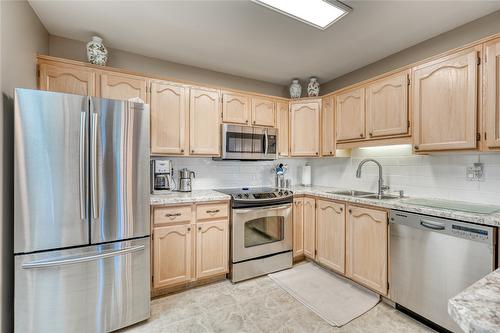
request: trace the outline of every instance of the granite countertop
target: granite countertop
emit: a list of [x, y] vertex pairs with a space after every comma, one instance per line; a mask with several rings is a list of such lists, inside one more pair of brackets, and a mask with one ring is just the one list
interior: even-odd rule
[[465, 333], [487, 333], [500, 332], [500, 269], [498, 269], [472, 285], [453, 298], [448, 301], [448, 311], [452, 319], [456, 321]]
[[230, 200], [231, 198], [230, 196], [217, 191], [211, 190], [194, 190], [191, 192], [173, 192], [165, 194], [152, 194], [150, 197], [150, 205], [164, 205], [184, 203], [190, 203], [211, 201], [215, 201]]
[[314, 186], [294, 186], [290, 189], [296, 194], [299, 195], [301, 194], [312, 195], [324, 198], [361, 204], [374, 206], [383, 208], [400, 210], [428, 215], [433, 216], [453, 219], [468, 222], [492, 226], [500, 226], [500, 213], [486, 214], [475, 213], [439, 208], [428, 207], [411, 204], [405, 201], [409, 198], [382, 199], [382, 200], [347, 196], [328, 193], [332, 191], [345, 190], [341, 188], [318, 186], [312, 185]]

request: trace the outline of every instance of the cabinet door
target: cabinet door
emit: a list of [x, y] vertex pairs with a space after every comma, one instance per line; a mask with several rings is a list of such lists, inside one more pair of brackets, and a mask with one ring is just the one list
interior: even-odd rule
[[128, 100], [134, 98], [140, 98], [144, 103], [148, 103], [147, 96], [147, 79], [142, 77], [118, 73], [106, 72], [101, 72], [100, 77], [100, 93], [98, 97], [121, 100]]
[[315, 256], [316, 245], [315, 242], [315, 233], [316, 235], [315, 228], [315, 199], [306, 197], [304, 200], [304, 211], [303, 215], [304, 221], [304, 255], [314, 260]]
[[387, 212], [360, 207], [348, 206], [347, 229], [347, 247], [346, 251], [347, 267], [347, 276], [360, 283], [384, 295], [387, 293], [388, 247], [388, 239]]
[[478, 64], [478, 55], [480, 48], [472, 48], [465, 51], [436, 60], [416, 67], [413, 71], [413, 91], [414, 137], [415, 149], [419, 151], [431, 151], [461, 149], [476, 149], [477, 118]]
[[484, 94], [483, 103], [486, 144], [488, 148], [500, 148], [500, 39], [497, 39], [485, 44], [485, 62], [483, 71], [484, 83]]
[[196, 278], [200, 278], [223, 274], [228, 272], [229, 254], [229, 241], [228, 220], [223, 221], [203, 222], [197, 223], [196, 261]]
[[316, 217], [316, 260], [320, 263], [342, 274], [345, 274], [345, 205], [325, 200], [317, 200]]
[[252, 97], [251, 101], [252, 125], [275, 127], [275, 102], [271, 99], [264, 98], [258, 97]]
[[336, 127], [336, 137], [337, 141], [348, 140], [359, 140], [365, 138], [365, 88], [359, 88], [357, 89], [340, 94], [335, 97]]
[[151, 154], [181, 155], [185, 153], [187, 121], [188, 88], [184, 86], [162, 81], [156, 81], [151, 84], [151, 107], [150, 111], [151, 119]]
[[67, 65], [54, 65], [45, 63], [41, 63], [39, 66], [40, 73], [39, 84], [40, 89], [49, 91], [74, 94], [88, 96], [95, 96], [95, 72], [89, 69], [83, 67]]
[[381, 79], [370, 84], [366, 89], [366, 103], [367, 129], [369, 138], [374, 138], [397, 135], [407, 134], [409, 129], [408, 122], [408, 94], [409, 70], [395, 75]]
[[231, 123], [244, 124], [244, 125], [249, 124], [250, 118], [249, 110], [250, 108], [249, 98], [247, 95], [232, 93], [225, 92], [222, 94], [223, 98], [222, 106], [223, 112], [223, 122]]
[[200, 88], [190, 88], [190, 155], [199, 155], [220, 156], [220, 136], [221, 136], [219, 123], [220, 113], [219, 92], [215, 90]]
[[188, 224], [186, 225], [169, 226], [154, 229], [154, 263], [153, 284], [154, 288], [169, 286], [189, 281], [191, 277], [192, 243], [191, 230], [192, 226]]
[[320, 99], [315, 101], [309, 101], [301, 103], [293, 103], [291, 106], [291, 119], [290, 123], [291, 129], [291, 156], [319, 156], [320, 142], [320, 117], [321, 103]]
[[333, 97], [330, 96], [322, 99], [321, 126], [321, 156], [335, 156], [335, 145], [334, 116], [334, 112]]
[[278, 133], [279, 137], [278, 142], [279, 147], [278, 152], [279, 157], [285, 157], [289, 156], [289, 105], [287, 102], [283, 102], [279, 101], [281, 102], [276, 102], [277, 116], [277, 121]]
[[304, 255], [304, 198], [295, 198], [293, 201], [293, 258], [298, 257]]

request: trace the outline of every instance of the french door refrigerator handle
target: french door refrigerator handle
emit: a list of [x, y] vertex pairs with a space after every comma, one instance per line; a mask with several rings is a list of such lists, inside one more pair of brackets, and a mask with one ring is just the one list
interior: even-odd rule
[[145, 248], [145, 245], [138, 245], [113, 251], [97, 254], [86, 256], [77, 257], [69, 258], [64, 258], [52, 260], [43, 260], [30, 262], [22, 264], [21, 267], [24, 269], [42, 268], [73, 264], [86, 262], [93, 261], [130, 253], [146, 249]]
[[90, 167], [91, 171], [91, 190], [92, 212], [92, 217], [95, 219], [99, 217], [98, 196], [97, 191], [98, 193], [97, 168], [97, 156], [98, 158], [97, 149], [97, 134], [98, 132], [97, 128], [98, 124], [98, 113], [92, 113], [91, 139], [91, 148], [92, 154]]
[[85, 148], [87, 125], [87, 112], [81, 112], [80, 123], [79, 146], [79, 185], [80, 207], [80, 218], [85, 221], [86, 217], [86, 192], [85, 171], [85, 165], [86, 161], [85, 154]]

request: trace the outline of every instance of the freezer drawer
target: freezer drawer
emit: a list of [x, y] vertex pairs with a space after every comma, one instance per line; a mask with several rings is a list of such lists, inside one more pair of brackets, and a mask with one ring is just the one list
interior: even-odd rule
[[15, 309], [14, 328], [15, 332], [83, 332], [108, 332], [147, 319], [150, 313], [150, 241], [148, 237], [139, 239], [83, 248], [15, 256]]

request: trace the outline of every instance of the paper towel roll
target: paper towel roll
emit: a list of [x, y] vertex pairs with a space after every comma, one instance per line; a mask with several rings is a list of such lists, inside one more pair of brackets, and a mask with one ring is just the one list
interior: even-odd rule
[[311, 184], [311, 166], [308, 164], [307, 164], [303, 167], [302, 172], [302, 185], [306, 186], [310, 186]]

